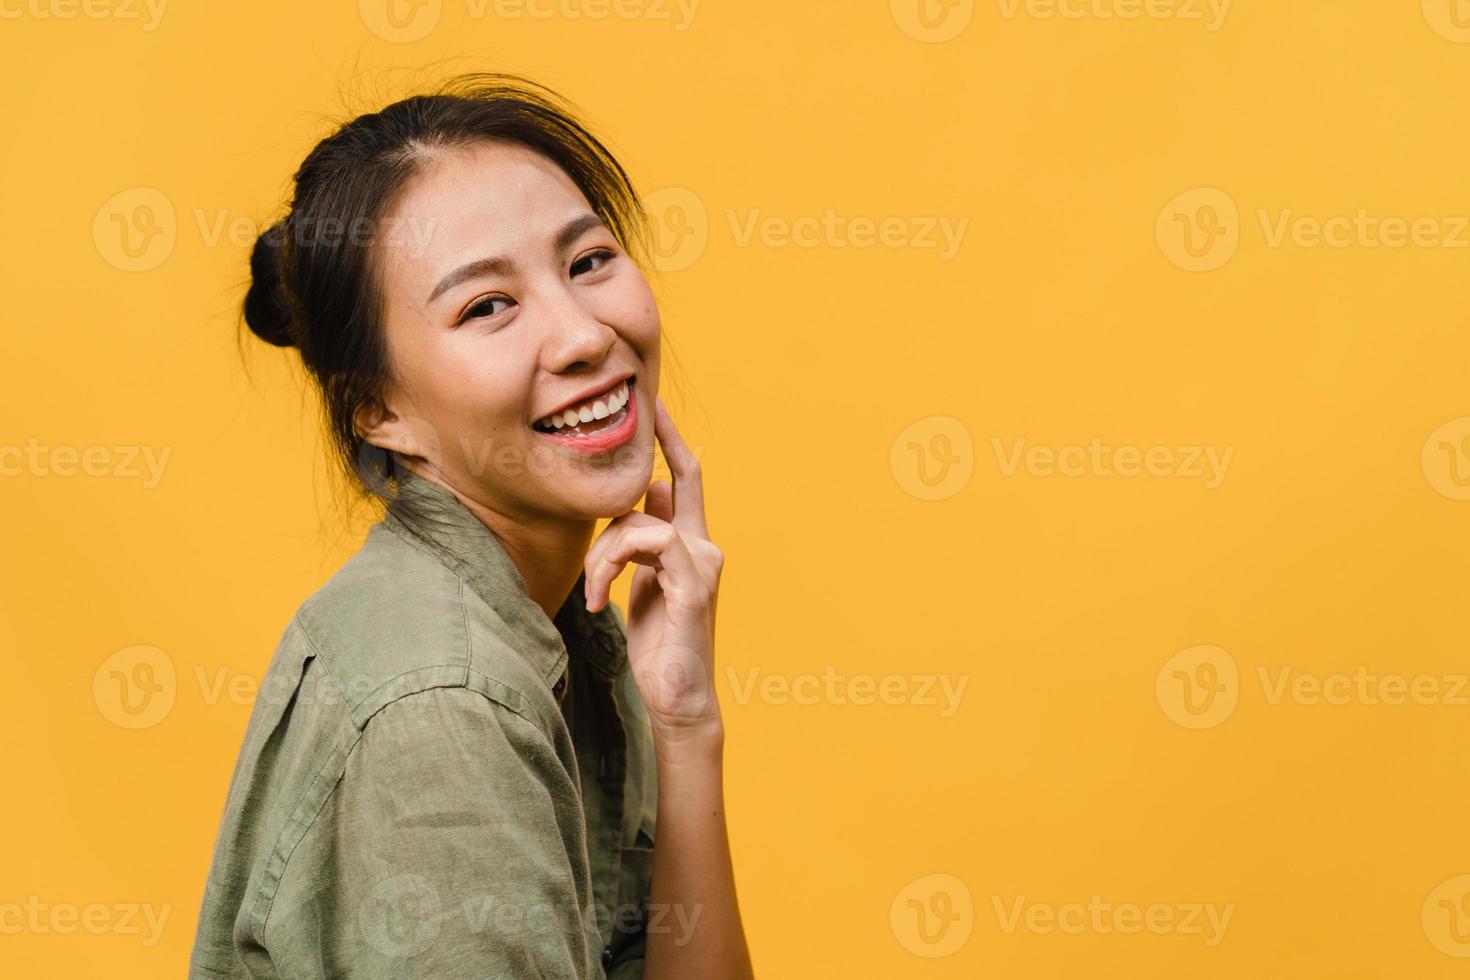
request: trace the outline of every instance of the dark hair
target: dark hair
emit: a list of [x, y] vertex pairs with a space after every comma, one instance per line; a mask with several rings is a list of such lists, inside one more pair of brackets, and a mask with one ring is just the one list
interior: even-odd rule
[[347, 122], [310, 152], [294, 175], [294, 192], [288, 215], [259, 236], [250, 259], [252, 281], [242, 309], [250, 331], [275, 346], [295, 346], [319, 390], [330, 439], [347, 474], [392, 510], [403, 504], [394, 494], [394, 455], [365, 442], [353, 423], [358, 408], [380, 392], [391, 374], [382, 322], [383, 290], [372, 248], [386, 212], [407, 181], [443, 150], [486, 141], [514, 142], [543, 154], [567, 173], [623, 248], [643, 266], [649, 253], [647, 218], [628, 175], [604, 145], [579, 121], [572, 105], [546, 87], [513, 74], [479, 72], [455, 76], [431, 93], [412, 96]]

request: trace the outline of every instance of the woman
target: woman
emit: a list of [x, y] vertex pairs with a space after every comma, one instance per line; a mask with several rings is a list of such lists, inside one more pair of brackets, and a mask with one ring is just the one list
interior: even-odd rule
[[[723, 723], [711, 680], [715, 609], [723, 557], [705, 528], [700, 471], [659, 398], [660, 316], [641, 267], [644, 216], [624, 170], [551, 91], [511, 75], [472, 75], [352, 121], [316, 147], [297, 171], [291, 214], [257, 241], [244, 316], [253, 332], [274, 345], [296, 347], [317, 386], [342, 464], [385, 508], [359, 551], [295, 613], [263, 680], [229, 790], [191, 959], [191, 977], [511, 977], [716, 978], [752, 976], [733, 885], [722, 794]], [[635, 563], [627, 621], [608, 597], [614, 577]], [[650, 483], [655, 439], [667, 458], [674, 481]], [[597, 519], [615, 518], [594, 541]]]

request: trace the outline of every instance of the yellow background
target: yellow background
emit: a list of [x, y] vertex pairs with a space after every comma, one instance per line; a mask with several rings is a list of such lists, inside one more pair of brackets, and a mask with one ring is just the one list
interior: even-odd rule
[[[1219, 23], [1202, 0], [1105, 1], [1071, 0], [1072, 18], [1008, 0], [930, 6], [927, 28], [913, 0], [794, 3], [704, 0], [684, 27], [672, 1], [630, 0], [598, 20], [593, 0], [542, 0], [536, 9], [439, 0], [393, 27], [371, 3], [169, 3], [155, 24], [142, 4], [5, 0], [0, 20], [7, 151], [0, 160], [3, 447], [48, 447], [1, 480], [6, 678], [0, 686], [0, 973], [7, 977], [182, 976], [225, 792], [258, 680], [293, 609], [354, 550], [364, 523], [343, 519], [296, 355], [235, 341], [250, 242], [283, 202], [292, 170], [331, 124], [460, 68], [522, 71], [574, 99], [656, 204], [666, 251], [656, 285], [673, 351], [665, 397], [704, 466], [712, 531], [728, 555], [718, 640], [732, 834], [744, 920], [762, 977], [1450, 978], [1470, 972], [1467, 720], [1465, 599], [1470, 361], [1467, 176], [1470, 7], [1437, 0], [1237, 1]], [[1016, 901], [1058, 911], [1095, 900], [1113, 905], [1233, 907], [1224, 935], [1006, 927]], [[1089, 446], [1213, 448], [1231, 459], [1216, 487], [1177, 463], [1151, 474], [1006, 465], [1013, 447]], [[1274, 691], [1282, 671], [1325, 681], [1359, 671], [1439, 682], [1439, 693], [1392, 706], [1353, 690], [1341, 705]], [[1274, 238], [1279, 222], [1358, 215], [1437, 227], [1439, 243], [1388, 247], [1367, 231], [1312, 246], [1309, 227]], [[110, 683], [163, 655], [155, 720], [131, 729]], [[844, 221], [894, 219], [887, 240], [863, 247], [842, 231], [784, 244], [779, 230], [830, 210]], [[107, 906], [105, 934], [12, 926], [30, 897], [48, 909]], [[168, 908], [158, 941], [126, 929], [115, 908]], [[923, 244], [925, 221], [968, 222], [953, 256]], [[967, 686], [950, 714], [919, 692], [937, 675]], [[115, 446], [170, 454], [154, 485]], [[1188, 700], [1202, 665], [1217, 671], [1212, 716]], [[123, 252], [118, 221], [161, 232], [136, 257]], [[60, 447], [95, 448], [93, 475], [69, 475]], [[1202, 265], [1179, 236], [1212, 227]]]

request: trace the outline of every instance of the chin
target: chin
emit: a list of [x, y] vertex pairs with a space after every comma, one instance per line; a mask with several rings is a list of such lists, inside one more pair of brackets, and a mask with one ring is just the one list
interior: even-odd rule
[[581, 479], [571, 495], [574, 499], [566, 501], [577, 511], [588, 517], [603, 518], [616, 517], [635, 509], [647, 490], [652, 478], [653, 462], [650, 455], [641, 464], [627, 463], [603, 474]]

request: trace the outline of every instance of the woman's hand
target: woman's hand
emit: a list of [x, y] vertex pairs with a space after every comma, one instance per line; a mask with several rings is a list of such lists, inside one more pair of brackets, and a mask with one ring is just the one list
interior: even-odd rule
[[655, 850], [650, 885], [649, 907], [691, 912], [697, 921], [690, 936], [674, 937], [672, 929], [649, 930], [642, 976], [649, 980], [751, 980], [752, 969], [737, 902], [725, 819], [723, 789], [723, 727], [713, 683], [714, 620], [723, 556], [707, 535], [700, 469], [660, 399], [655, 402], [655, 433], [673, 476], [673, 484], [658, 480], [648, 487], [644, 512], [632, 511], [613, 520], [588, 550], [585, 578], [589, 611], [605, 606], [611, 583], [630, 561], [636, 563], [627, 622], [629, 664], [649, 712], [657, 761], [658, 807]]
[[656, 398], [655, 436], [670, 467], [674, 484], [659, 480], [649, 486], [643, 513], [635, 510], [614, 519], [592, 544], [585, 559], [585, 586], [588, 610], [596, 612], [608, 603], [611, 583], [630, 562], [638, 564], [631, 587], [627, 626], [627, 651], [631, 670], [650, 715], [656, 741], [669, 742], [722, 737], [723, 729], [713, 681], [714, 618], [724, 554], [708, 539], [700, 467], [679, 434], [661, 398]]

